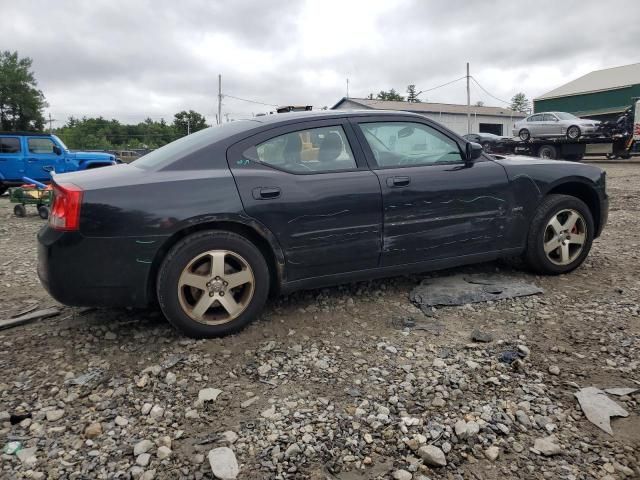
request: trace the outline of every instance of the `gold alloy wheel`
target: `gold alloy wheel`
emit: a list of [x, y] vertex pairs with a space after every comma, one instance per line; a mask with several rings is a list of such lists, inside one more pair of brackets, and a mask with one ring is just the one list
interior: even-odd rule
[[197, 322], [210, 325], [217, 325], [229, 322], [238, 317], [248, 306], [253, 296], [255, 288], [255, 279], [252, 269], [246, 260], [235, 252], [224, 250], [212, 250], [203, 253], [192, 259], [182, 272], [178, 281], [178, 296], [181, 307], [188, 316]]
[[553, 264], [565, 266], [571, 263], [579, 256], [583, 249], [587, 236], [587, 229], [585, 220], [581, 214], [575, 210], [571, 209], [564, 209], [554, 215], [547, 225], [544, 234], [544, 250], [547, 257]]

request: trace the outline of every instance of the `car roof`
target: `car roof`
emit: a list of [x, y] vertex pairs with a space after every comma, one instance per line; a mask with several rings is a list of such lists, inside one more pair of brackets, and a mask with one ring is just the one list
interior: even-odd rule
[[51, 136], [51, 134], [42, 132], [36, 132], [14, 131], [0, 131], [0, 135], [7, 136]]
[[359, 110], [326, 110], [318, 111], [288, 112], [248, 118], [242, 120], [249, 120], [265, 124], [289, 123], [290, 122], [294, 123], [298, 121], [321, 119], [352, 117], [389, 115], [398, 116], [426, 117], [412, 112], [391, 110], [369, 110], [361, 109]]

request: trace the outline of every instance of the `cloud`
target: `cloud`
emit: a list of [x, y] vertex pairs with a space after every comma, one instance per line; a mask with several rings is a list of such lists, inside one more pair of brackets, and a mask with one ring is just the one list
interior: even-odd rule
[[[231, 2], [196, 0], [123, 1], [119, 0], [80, 2], [61, 0], [55, 3], [27, 0], [2, 6], [3, 27], [0, 33], [1, 47], [33, 58], [35, 74], [56, 118], [100, 115], [136, 122], [145, 116], [170, 118], [175, 111], [192, 108], [211, 116], [217, 110], [217, 74], [223, 74], [223, 91], [229, 95], [276, 104], [312, 104], [318, 107], [331, 105], [345, 95], [347, 77], [352, 97], [393, 87], [402, 92], [410, 82], [422, 91], [464, 75], [466, 61], [471, 62], [471, 73], [493, 97], [508, 100], [520, 90], [532, 98], [592, 70], [640, 61], [640, 24], [629, 19], [640, 17], [640, 3], [634, 0], [602, 3], [573, 1], [528, 3], [503, 1], [489, 2], [398, 0], [297, 0], [235, 0]], [[464, 81], [424, 94], [427, 100], [462, 104], [466, 99]], [[225, 98], [222, 112], [238, 117], [266, 111], [271, 107]], [[488, 106], [501, 104], [472, 84], [472, 101], [483, 100]]]

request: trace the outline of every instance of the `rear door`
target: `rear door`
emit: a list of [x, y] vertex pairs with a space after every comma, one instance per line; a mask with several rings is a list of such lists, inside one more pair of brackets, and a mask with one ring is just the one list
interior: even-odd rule
[[228, 162], [237, 184], [246, 213], [263, 224], [275, 234], [285, 254], [288, 281], [378, 267], [381, 248], [382, 214], [381, 192], [377, 176], [369, 170], [350, 124], [344, 119], [298, 123], [273, 129], [251, 137], [231, 147], [227, 152]]
[[25, 137], [27, 146], [27, 151], [25, 152], [26, 160], [26, 176], [32, 179], [40, 181], [46, 181], [50, 180], [50, 172], [54, 171], [57, 163], [59, 162], [60, 156], [55, 153], [54, 148], [55, 144], [49, 137]]
[[509, 182], [503, 167], [483, 157], [469, 164], [464, 161], [463, 143], [446, 130], [419, 120], [395, 117], [367, 117], [355, 121], [360, 141], [364, 145], [367, 158], [380, 181], [383, 197], [384, 218], [382, 266], [386, 266], [486, 253], [503, 249], [511, 201]]
[[14, 181], [19, 180], [25, 175], [25, 164], [22, 149], [21, 136], [2, 135], [0, 138], [0, 180]]

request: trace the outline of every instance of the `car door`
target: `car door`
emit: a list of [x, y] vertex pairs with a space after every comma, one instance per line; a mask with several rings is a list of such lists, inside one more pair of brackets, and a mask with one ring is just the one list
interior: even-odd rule
[[532, 137], [539, 137], [544, 135], [542, 124], [542, 114], [531, 115], [527, 120], [527, 127]]
[[60, 158], [53, 148], [56, 146], [52, 139], [45, 137], [26, 137], [27, 148], [26, 155], [26, 176], [34, 180], [42, 181], [46, 181], [50, 180], [50, 172], [55, 170], [55, 167]]
[[558, 119], [554, 114], [546, 113], [542, 115], [541, 129], [542, 135], [547, 136], [557, 136], [562, 135], [561, 130], [560, 123]]
[[5, 180], [20, 180], [25, 174], [25, 164], [22, 152], [21, 137], [15, 136], [0, 136], [0, 181]]
[[365, 148], [366, 157], [379, 179], [383, 195], [383, 228], [382, 265], [386, 266], [465, 256], [495, 251], [503, 249], [511, 201], [508, 179], [503, 167], [483, 156], [471, 163], [465, 161], [463, 150], [464, 142], [448, 131], [426, 121], [382, 117], [373, 119], [361, 118], [355, 121], [358, 135]]
[[378, 266], [381, 251], [382, 209], [381, 191], [377, 176], [368, 167], [348, 121], [335, 119], [291, 124], [261, 133], [232, 146], [228, 151], [227, 158], [241, 197], [245, 212], [268, 228], [277, 237], [286, 259], [288, 281], [373, 268]]

